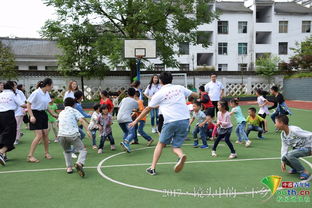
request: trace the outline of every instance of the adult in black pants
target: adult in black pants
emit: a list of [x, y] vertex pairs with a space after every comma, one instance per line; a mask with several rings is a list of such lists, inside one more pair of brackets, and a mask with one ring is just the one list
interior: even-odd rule
[[224, 95], [224, 87], [222, 83], [218, 81], [217, 80], [217, 75], [215, 74], [211, 74], [211, 81], [206, 84], [205, 86], [205, 90], [208, 94], [210, 98], [215, 109], [216, 114], [215, 114], [216, 116], [218, 111], [217, 104], [218, 106], [218, 101], [220, 101]]
[[0, 164], [4, 166], [6, 164], [5, 159], [5, 154], [15, 148], [14, 146], [15, 138], [16, 140], [17, 125], [15, 117], [15, 110], [19, 107], [26, 107], [25, 103], [21, 101], [17, 95], [16, 95], [14, 87], [15, 87], [14, 82], [10, 81], [7, 81], [4, 85], [3, 93], [2, 91], [0, 94]]

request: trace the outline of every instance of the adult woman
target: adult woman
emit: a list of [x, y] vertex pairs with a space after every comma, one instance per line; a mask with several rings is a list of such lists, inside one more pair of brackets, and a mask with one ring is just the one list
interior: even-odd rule
[[74, 99], [75, 99], [74, 93], [79, 90], [78, 85], [79, 84], [75, 81], [70, 81], [68, 87], [68, 89], [65, 93], [64, 97], [63, 101], [64, 100], [68, 97], [70, 97]]
[[[17, 124], [17, 130], [15, 143], [14, 143], [15, 145], [18, 144], [21, 137], [21, 130], [20, 132], [22, 121], [23, 123], [23, 118], [25, 114], [25, 112], [23, 108], [19, 106], [15, 112], [15, 116]], [[16, 97], [17, 95], [21, 101], [25, 104], [26, 102], [26, 96], [25, 96], [23, 91], [19, 90], [17, 87], [17, 82], [14, 82], [14, 89], [16, 93]]]
[[3, 92], [0, 93], [0, 163], [1, 165], [5, 165], [5, 156], [6, 152], [8, 152], [14, 149], [14, 143], [16, 136], [16, 123], [14, 110], [15, 111], [18, 107], [23, 106], [21, 107], [26, 107], [25, 103], [22, 102], [16, 94], [14, 88], [14, 82], [10, 81], [7, 81], [4, 85]]
[[27, 101], [27, 106], [28, 112], [30, 116], [30, 130], [34, 130], [36, 135], [30, 147], [30, 150], [27, 159], [28, 162], [36, 163], [40, 161], [33, 156], [37, 146], [42, 138], [44, 142], [45, 158], [48, 159], [53, 159], [49, 153], [48, 148], [49, 143], [48, 132], [48, 117], [46, 113], [47, 109], [55, 118], [59, 117], [55, 113], [48, 109], [48, 105], [51, 100], [49, 93], [53, 87], [53, 83], [50, 78], [46, 78], [38, 84], [39, 88], [34, 91], [30, 96]]
[[[154, 94], [160, 90], [161, 86], [159, 83], [159, 79], [158, 75], [154, 74], [151, 78], [150, 82], [145, 91], [144, 94], [148, 99], [149, 103]], [[151, 121], [152, 129], [152, 133], [157, 133], [158, 119], [159, 121], [158, 116], [159, 112], [158, 108], [155, 108], [150, 111]], [[156, 122], [156, 127], [155, 125]]]

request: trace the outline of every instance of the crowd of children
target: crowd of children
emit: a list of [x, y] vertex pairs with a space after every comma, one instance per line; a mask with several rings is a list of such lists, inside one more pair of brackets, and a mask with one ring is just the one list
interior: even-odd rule
[[[99, 154], [103, 154], [105, 141], [109, 140], [111, 151], [116, 150], [112, 127], [116, 115], [116, 121], [123, 133], [123, 138], [120, 145], [126, 152], [131, 153], [131, 145], [139, 144], [138, 135], [147, 141], [146, 145], [150, 146], [155, 141], [144, 129], [146, 122], [146, 115], [150, 113], [152, 129], [152, 133], [158, 133], [160, 137], [155, 149], [152, 164], [146, 171], [149, 175], [155, 175], [157, 162], [165, 145], [171, 144], [174, 152], [178, 157], [178, 161], [174, 168], [175, 172], [181, 172], [187, 157], [180, 148], [192, 126], [193, 144], [193, 148], [207, 149], [209, 140], [213, 141], [211, 156], [216, 158], [218, 145], [223, 139], [230, 150], [229, 160], [237, 157], [237, 153], [231, 141], [233, 127], [231, 116], [236, 120], [236, 127], [235, 131], [237, 138], [236, 144], [243, 144], [247, 147], [251, 146], [252, 142], [249, 138], [251, 131], [256, 131], [259, 139], [263, 140], [268, 127], [266, 116], [270, 114], [269, 109], [277, 108], [271, 116], [277, 130], [281, 130], [282, 146], [281, 155], [282, 163], [281, 167], [284, 172], [287, 166], [292, 167], [290, 174], [298, 173], [302, 180], [309, 178], [309, 174], [300, 163], [298, 158], [311, 155], [312, 133], [290, 125], [287, 115], [291, 114], [280, 91], [275, 85], [271, 89], [273, 100], [267, 100], [268, 93], [260, 89], [256, 90], [257, 100], [259, 111], [252, 107], [248, 109], [248, 116], [245, 117], [239, 103], [239, 99], [235, 98], [228, 101], [222, 98], [223, 94], [223, 87], [216, 79], [207, 86], [199, 86], [199, 95], [181, 86], [172, 84], [172, 74], [164, 71], [160, 76], [153, 75], [149, 84], [144, 92], [140, 88], [140, 82], [136, 81], [121, 95], [111, 94], [105, 90], [101, 91], [99, 103], [93, 105], [93, 112], [86, 113], [82, 106], [83, 95], [75, 81], [70, 82], [64, 98], [64, 110], [59, 111], [53, 95], [49, 94], [53, 86], [52, 80], [48, 78], [38, 83], [37, 88], [27, 99], [24, 93], [17, 88], [17, 83], [9, 81], [3, 84], [4, 88], [0, 94], [0, 164], [5, 165], [6, 161], [6, 153], [14, 149], [14, 144], [18, 145], [21, 135], [20, 126], [26, 112], [29, 116], [30, 130], [35, 130], [35, 137], [32, 143], [27, 158], [28, 162], [36, 163], [40, 162], [34, 155], [38, 143], [43, 141], [46, 159], [53, 159], [49, 152], [49, 133], [52, 129], [54, 142], [59, 143], [63, 149], [67, 173], [73, 173], [74, 166], [81, 177], [85, 175], [83, 167], [85, 163], [87, 151], [82, 139], [87, 135], [91, 138], [92, 149]], [[210, 95], [205, 88], [210, 89], [216, 87], [219, 95], [213, 95], [214, 100], [210, 100]], [[148, 106], [144, 107], [143, 94], [148, 100]], [[72, 158], [78, 158], [76, 163], [72, 165]], [[295, 149], [288, 152], [288, 147], [292, 147]], [[269, 107], [270, 102], [274, 103], [273, 107]], [[99, 142], [96, 141], [99, 134]]]

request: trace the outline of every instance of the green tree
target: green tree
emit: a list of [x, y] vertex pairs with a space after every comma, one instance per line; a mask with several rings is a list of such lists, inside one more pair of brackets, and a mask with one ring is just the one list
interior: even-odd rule
[[[157, 43], [157, 53], [165, 65], [170, 66], [179, 66], [173, 55], [180, 54], [173, 46], [187, 42], [192, 44], [196, 44], [197, 37], [196, 28], [200, 25], [211, 22], [217, 15], [210, 10], [209, 0], [113, 0], [107, 1], [93, 0], [44, 0], [47, 5], [55, 7], [57, 14], [57, 20], [48, 20], [42, 30], [42, 35], [46, 38], [58, 41], [58, 45], [63, 51], [63, 55], [59, 57], [61, 69], [66, 71], [78, 68], [87, 75], [98, 76], [110, 67], [121, 65], [131, 68], [132, 78], [135, 73], [135, 60], [126, 60], [123, 56], [123, 39], [155, 39]], [[201, 43], [204, 47], [208, 47], [210, 43], [208, 41]]]
[[265, 55], [256, 60], [256, 73], [266, 78], [269, 84], [271, 83], [272, 76], [276, 74], [279, 70], [278, 65], [280, 61], [281, 61], [279, 57], [275, 56], [271, 56], [270, 54], [265, 54]]
[[0, 77], [2, 77], [6, 79], [11, 79], [16, 77], [17, 75], [17, 71], [15, 67], [15, 59], [14, 55], [11, 51], [9, 47], [7, 47], [3, 44], [2, 44], [0, 40]]
[[304, 41], [300, 43], [296, 43], [296, 48], [291, 48], [291, 50], [293, 50], [295, 54], [294, 56], [290, 58], [290, 65], [292, 68], [304, 70], [312, 70], [312, 35], [309, 37]]

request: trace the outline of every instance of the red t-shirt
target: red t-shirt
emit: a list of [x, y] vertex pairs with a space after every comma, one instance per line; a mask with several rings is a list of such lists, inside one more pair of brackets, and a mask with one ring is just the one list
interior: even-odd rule
[[108, 97], [105, 101], [102, 99], [101, 98], [100, 103], [101, 105], [106, 104], [108, 107], [108, 111], [111, 112], [113, 111], [114, 107], [113, 103], [112, 102]]

